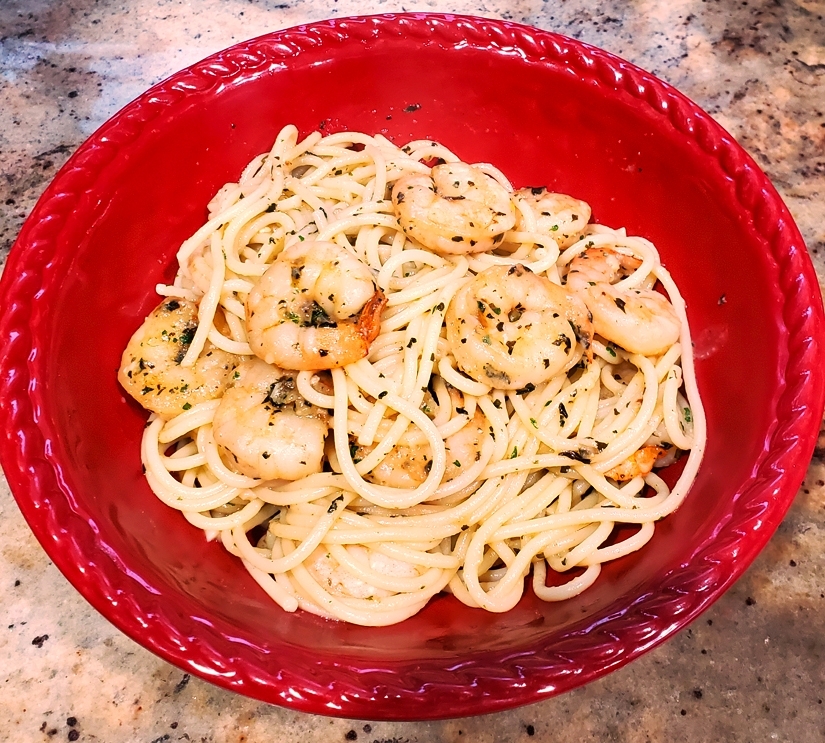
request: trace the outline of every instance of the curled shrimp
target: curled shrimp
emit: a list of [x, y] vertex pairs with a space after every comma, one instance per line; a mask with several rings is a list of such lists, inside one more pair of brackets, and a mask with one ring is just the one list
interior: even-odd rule
[[650, 473], [655, 463], [666, 454], [666, 450], [662, 447], [654, 445], [647, 445], [638, 450], [625, 460], [603, 474], [604, 476], [621, 482], [630, 480], [636, 477], [644, 476]]
[[322, 242], [301, 242], [286, 248], [264, 274], [248, 295], [246, 306], [248, 340], [253, 352], [268, 363], [290, 370], [318, 370], [342, 367], [366, 356], [371, 342], [377, 337], [380, 329], [380, 314], [386, 302], [384, 295], [377, 287], [369, 268], [349, 252], [334, 243]]
[[233, 379], [215, 412], [212, 426], [214, 438], [226, 460], [241, 474], [266, 480], [280, 479], [295, 480], [321, 471], [324, 451], [324, 443], [329, 425], [329, 413], [307, 402], [296, 389], [295, 374], [275, 367], [253, 357], [239, 365], [233, 375]]
[[229, 382], [230, 375], [240, 359], [235, 355], [219, 349], [207, 341], [200, 356], [191, 367], [180, 366], [198, 327], [198, 306], [193, 302], [182, 299], [167, 299], [160, 303], [148, 316], [141, 326], [132, 336], [123, 353], [117, 378], [124, 389], [145, 408], [168, 420], [199, 403], [220, 397]]
[[405, 233], [426, 247], [441, 253], [460, 254], [483, 252], [496, 247], [502, 240], [505, 232], [514, 227], [516, 215], [510, 191], [489, 175], [478, 168], [464, 163], [448, 163], [433, 167], [430, 175], [410, 174], [398, 179], [392, 190], [392, 199], [396, 214]]
[[[332, 594], [340, 597], [366, 599], [371, 598], [384, 598], [392, 595], [392, 591], [372, 585], [364, 580], [363, 570], [357, 575], [336, 560], [329, 547], [322, 545], [311, 554], [305, 564], [307, 570], [314, 579]], [[384, 555], [363, 545], [354, 544], [341, 547], [346, 552], [335, 554], [347, 556], [351, 562], [363, 564], [371, 571], [387, 578], [408, 579], [418, 578], [420, 574], [415, 565]]]
[[602, 248], [589, 248], [570, 261], [566, 285], [581, 297], [592, 315], [594, 332], [632, 353], [647, 355], [660, 355], [679, 339], [681, 328], [680, 320], [667, 298], [655, 291], [646, 289], [633, 289], [623, 290], [614, 285], [623, 273], [639, 267], [642, 263], [634, 257], [613, 250]]
[[[591, 208], [587, 203], [564, 194], [551, 192], [543, 187], [538, 188], [526, 188], [516, 191], [515, 196], [516, 201], [528, 206], [533, 213], [536, 221], [535, 231], [552, 236], [561, 249], [568, 247], [577, 241], [591, 218]], [[520, 210], [514, 228], [519, 231], [528, 231], [528, 226], [524, 216]]]
[[592, 333], [587, 307], [575, 294], [520, 265], [491, 267], [481, 272], [458, 291], [449, 307], [446, 317], [447, 337], [458, 366], [473, 379], [499, 389], [516, 389], [546, 381], [576, 361], [579, 341], [587, 350]]
[[[398, 488], [409, 489], [420, 486], [426, 479], [432, 464], [432, 450], [428, 443], [419, 444], [399, 444], [391, 450], [383, 460], [364, 477], [377, 484]], [[460, 475], [467, 468], [479, 459], [483, 442], [487, 436], [486, 419], [479, 409], [471, 420], [456, 433], [445, 438], [445, 447], [448, 462], [443, 481], [449, 481]], [[355, 460], [364, 459], [375, 446], [358, 446], [353, 453]]]

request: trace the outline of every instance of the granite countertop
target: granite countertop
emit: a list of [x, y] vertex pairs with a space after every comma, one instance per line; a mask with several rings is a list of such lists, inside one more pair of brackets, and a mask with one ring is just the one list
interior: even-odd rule
[[[825, 734], [825, 448], [818, 447], [799, 496], [771, 542], [739, 583], [682, 633], [630, 665], [586, 687], [542, 703], [495, 715], [432, 723], [381, 723], [316, 717], [258, 703], [187, 676], [122, 635], [87, 604], [52, 565], [27, 528], [3, 480], [0, 484], [0, 738], [9, 741], [320, 741], [405, 742], [550, 740], [560, 743], [594, 741], [653, 743], [660, 741], [822, 741]], [[825, 272], [825, 7], [823, 0], [656, 0], [586, 2], [582, 0], [456, 0], [452, 3], [336, 0], [325, 4], [285, 0], [3, 0], [0, 9], [0, 257], [3, 263], [22, 223], [44, 188], [73, 150], [108, 117], [155, 82], [213, 52], [254, 35], [326, 17], [407, 10], [449, 11], [507, 19], [561, 32], [612, 51], [667, 80], [705, 108], [746, 147], [772, 179], [799, 224], [822, 282]]]

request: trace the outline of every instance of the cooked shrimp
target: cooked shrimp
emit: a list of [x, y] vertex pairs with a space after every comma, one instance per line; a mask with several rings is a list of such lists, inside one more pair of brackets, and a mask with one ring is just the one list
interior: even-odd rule
[[246, 306], [248, 339], [253, 352], [268, 363], [290, 370], [318, 370], [342, 367], [366, 356], [371, 342], [377, 337], [380, 327], [380, 315], [386, 301], [382, 292], [377, 288], [370, 269], [349, 252], [331, 242], [301, 242], [286, 248], [264, 274], [249, 294]]
[[446, 318], [448, 340], [458, 366], [473, 379], [500, 389], [516, 389], [546, 381], [570, 365], [576, 357], [576, 348], [579, 340], [586, 349], [592, 334], [591, 324], [585, 304], [573, 293], [533, 273], [522, 265], [510, 266], [495, 266], [484, 270], [459, 290], [449, 307]]
[[181, 363], [192, 341], [198, 326], [198, 306], [193, 302], [181, 299], [169, 299], [156, 306], [130, 340], [122, 356], [118, 379], [125, 390], [145, 408], [168, 420], [199, 403], [219, 397], [227, 386], [232, 371], [241, 359], [236, 356], [217, 348], [208, 341], [193, 367], [182, 367]]
[[578, 255], [570, 262], [567, 277], [567, 286], [575, 291], [580, 291], [595, 283], [604, 283], [613, 284], [640, 266], [642, 262], [634, 256], [607, 248], [588, 248]]
[[[391, 591], [372, 585], [340, 564], [325, 546], [320, 546], [310, 556], [305, 564], [307, 569], [314, 579], [331, 593], [338, 596], [364, 599], [373, 598], [383, 598], [392, 595]], [[362, 545], [354, 544], [343, 547], [353, 562], [365, 563], [370, 570], [383, 576], [403, 579], [416, 578], [419, 574], [414, 565], [389, 557]]]
[[[564, 194], [551, 192], [543, 188], [526, 188], [516, 191], [514, 199], [528, 203], [536, 217], [536, 231], [553, 237], [561, 249], [570, 246], [579, 239], [591, 217], [591, 208], [587, 203]], [[523, 215], [519, 212], [514, 229], [521, 231], [528, 230]]]
[[641, 448], [621, 463], [604, 473], [604, 476], [619, 481], [627, 481], [639, 476], [644, 476], [650, 473], [657, 460], [666, 454], [666, 450], [659, 446], [649, 445]]
[[227, 462], [242, 474], [267, 480], [277, 479], [294, 480], [321, 471], [324, 451], [324, 441], [329, 425], [329, 416], [326, 411], [310, 404], [297, 392], [294, 373], [277, 368], [256, 358], [244, 362], [234, 371], [232, 383], [223, 396], [213, 418], [213, 435]]
[[463, 163], [448, 163], [433, 167], [430, 175], [412, 174], [404, 176], [397, 181], [391, 192], [396, 214], [405, 233], [426, 247], [441, 253], [460, 254], [483, 252], [491, 249], [500, 243], [505, 232], [515, 225], [516, 213], [510, 192], [493, 178], [474, 166]]
[[647, 355], [660, 355], [679, 339], [682, 324], [671, 304], [664, 296], [653, 290], [639, 289], [622, 290], [614, 285], [624, 272], [637, 268], [641, 263], [638, 259], [609, 249], [593, 248], [586, 250], [571, 261], [567, 278], [567, 286], [580, 296], [592, 315], [594, 332], [632, 353]]
[[[399, 444], [369, 473], [365, 475], [366, 479], [378, 484], [399, 488], [410, 489], [420, 486], [426, 479], [432, 464], [432, 449], [426, 442], [416, 446]], [[445, 446], [448, 464], [443, 478], [445, 482], [451, 480], [459, 475], [468, 467], [479, 459], [482, 445], [487, 434], [486, 419], [481, 411], [477, 410], [472, 420], [458, 431], [445, 439]], [[359, 446], [354, 451], [354, 460], [364, 459], [374, 447]]]

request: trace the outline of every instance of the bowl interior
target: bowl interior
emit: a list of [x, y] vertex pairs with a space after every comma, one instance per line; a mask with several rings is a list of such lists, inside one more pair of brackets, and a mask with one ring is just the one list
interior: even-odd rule
[[[42, 352], [31, 366], [38, 385], [40, 425], [51, 445], [50, 461], [60, 470], [65, 494], [95, 527], [99, 545], [121, 566], [120, 592], [138, 591], [148, 599], [137, 607], [151, 628], [159, 605], [178, 619], [193, 645], [206, 627], [216, 654], [231, 669], [238, 646], [270, 674], [294, 662], [386, 668], [449, 667], [463, 659], [511, 655], [564, 643], [624, 614], [639, 597], [651, 595], [723, 531], [733, 503], [764, 451], [775, 417], [788, 352], [776, 266], [717, 161], [634, 96], [593, 84], [557, 62], [529, 60], [507, 48], [460, 46], [390, 36], [304, 51], [285, 65], [264, 66], [234, 75], [231, 82], [177, 100], [126, 141], [82, 198], [55, 239], [63, 273], [33, 324]], [[658, 525], [653, 541], [640, 552], [607, 565], [595, 586], [570, 602], [547, 605], [528, 592], [515, 609], [501, 616], [469, 609], [451, 598], [439, 597], [417, 616], [397, 626], [375, 629], [327, 622], [302, 613], [288, 615], [273, 605], [236, 560], [152, 496], [141, 474], [139, 439], [147, 415], [120, 390], [114, 375], [128, 337], [157, 302], [155, 283], [172, 278], [176, 248], [205, 220], [207, 200], [256, 154], [268, 150], [277, 131], [291, 122], [305, 134], [315, 129], [381, 132], [397, 143], [419, 138], [437, 138], [466, 161], [489, 161], [500, 167], [516, 187], [544, 185], [589, 201], [595, 220], [653, 240], [685, 297], [694, 337], [699, 383], [708, 418], [708, 449], [698, 478], [684, 506]], [[566, 684], [569, 689], [617, 662], [594, 653], [594, 669]], [[149, 641], [149, 647], [185, 664], [188, 650]], [[661, 637], [637, 637], [632, 654]], [[231, 672], [210, 677], [232, 687]], [[267, 701], [287, 700], [276, 689]]]

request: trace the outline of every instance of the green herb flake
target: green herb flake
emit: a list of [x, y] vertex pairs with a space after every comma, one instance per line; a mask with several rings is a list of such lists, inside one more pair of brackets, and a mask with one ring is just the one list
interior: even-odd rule
[[689, 407], [684, 407], [686, 408], [683, 408], [684, 419], [687, 423], [691, 423], [692, 421], [692, 415], [691, 411]]
[[188, 402], [187, 402], [183, 404], [182, 409], [185, 411], [187, 411], [191, 409], [192, 407], [192, 405]]
[[196, 328], [187, 328], [180, 332], [180, 341], [182, 345], [187, 346], [191, 344], [193, 340], [196, 333]]

